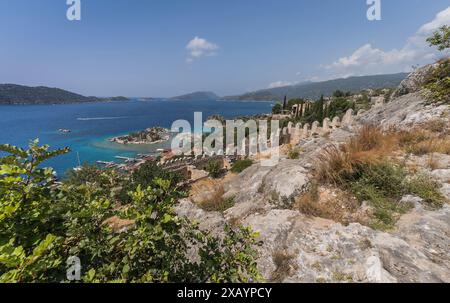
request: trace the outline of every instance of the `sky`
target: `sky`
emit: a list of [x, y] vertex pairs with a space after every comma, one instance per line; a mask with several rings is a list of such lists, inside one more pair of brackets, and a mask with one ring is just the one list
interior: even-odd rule
[[81, 21], [68, 21], [66, 14], [69, 7], [65, 0], [0, 0], [0, 82], [34, 86], [42, 85], [61, 88], [87, 95], [103, 96], [168, 97], [195, 91], [212, 91], [220, 95], [233, 95], [255, 90], [309, 81], [320, 81], [342, 77], [410, 71], [411, 67], [432, 62], [442, 55], [426, 44], [425, 39], [439, 26], [450, 23], [450, 0], [381, 0], [381, 21], [369, 21], [367, 17], [368, 6], [365, 0], [153, 0], [81, 0]]

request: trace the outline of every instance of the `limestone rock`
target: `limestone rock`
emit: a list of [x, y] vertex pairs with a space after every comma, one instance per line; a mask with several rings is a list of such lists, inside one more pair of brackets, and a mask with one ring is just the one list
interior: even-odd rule
[[308, 171], [304, 168], [298, 160], [291, 160], [283, 159], [275, 167], [266, 167], [256, 164], [246, 170], [229, 183], [225, 185], [225, 197], [234, 197], [236, 204], [250, 200], [254, 200], [259, 197], [271, 202], [275, 205], [284, 206], [288, 206], [293, 202], [296, 197], [304, 191], [309, 183], [309, 179], [307, 175]]
[[443, 183], [450, 183], [450, 169], [436, 169], [438, 170], [434, 170], [431, 172], [431, 176], [432, 176]]
[[201, 209], [197, 206], [187, 199], [182, 199], [176, 207], [175, 211], [178, 215], [182, 217], [186, 217], [199, 224], [199, 228], [206, 231], [211, 231], [218, 234], [222, 233], [226, 222], [222, 215], [217, 212], [207, 212]]
[[450, 200], [450, 185], [449, 183], [445, 183], [445, 185], [444, 183], [441, 189], [441, 193], [449, 200]]
[[426, 65], [416, 70], [409, 75], [406, 79], [402, 81], [397, 89], [392, 96], [394, 98], [402, 96], [407, 94], [416, 92], [420, 90], [422, 85], [426, 82], [426, 80], [430, 73], [434, 65]]
[[[389, 103], [377, 106], [357, 116], [351, 124], [334, 129], [328, 134], [301, 138], [293, 144], [300, 152], [300, 160], [289, 160], [284, 156], [274, 167], [264, 167], [256, 163], [234, 178], [223, 183], [224, 198], [234, 198], [235, 205], [223, 213], [203, 211], [188, 200], [183, 200], [176, 210], [179, 215], [186, 216], [200, 223], [200, 227], [220, 234], [225, 224], [249, 226], [258, 233], [263, 244], [259, 249], [258, 267], [266, 281], [289, 282], [382, 282], [388, 283], [403, 282], [450, 282], [450, 206], [446, 204], [442, 209], [434, 210], [425, 207], [421, 198], [409, 195], [404, 197], [397, 203], [415, 206], [400, 218], [393, 230], [382, 232], [358, 223], [342, 224], [336, 222], [366, 222], [355, 218], [368, 216], [374, 212], [374, 207], [368, 203], [358, 204], [349, 212], [354, 216], [352, 220], [339, 220], [331, 215], [332, 220], [307, 216], [291, 207], [293, 202], [309, 188], [317, 155], [329, 144], [338, 145], [348, 140], [364, 122], [387, 128], [394, 126], [406, 129], [437, 119], [450, 124], [450, 110], [448, 105], [435, 106], [427, 104], [419, 90], [431, 66], [412, 73], [401, 85]], [[406, 163], [428, 173], [442, 185], [441, 191], [446, 197], [450, 198], [450, 155], [432, 153], [434, 164], [430, 165], [429, 155], [401, 157]], [[350, 205], [349, 201], [340, 201], [334, 206], [339, 207]]]
[[391, 126], [402, 127], [409, 127], [413, 125], [421, 124], [435, 119], [440, 118], [450, 111], [448, 105], [435, 106], [431, 105], [426, 105], [426, 101], [422, 95], [418, 92], [402, 96], [388, 103], [384, 107], [378, 108], [372, 108], [357, 118], [360, 122], [377, 125], [387, 128]]

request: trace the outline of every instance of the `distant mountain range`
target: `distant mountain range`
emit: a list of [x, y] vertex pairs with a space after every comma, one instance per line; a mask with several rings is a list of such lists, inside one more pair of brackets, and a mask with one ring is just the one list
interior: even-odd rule
[[[218, 100], [259, 101], [270, 101], [281, 100], [286, 96], [289, 98], [301, 98], [318, 99], [322, 94], [328, 96], [337, 90], [355, 92], [371, 88], [395, 88], [407, 77], [407, 73], [353, 77], [319, 82], [307, 82], [295, 85], [269, 89], [265, 89], [234, 96], [220, 97], [213, 92], [201, 91], [170, 98], [167, 100], [191, 101], [195, 100], [208, 101]], [[122, 96], [105, 98], [95, 97], [88, 97], [61, 89], [41, 86], [37, 87], [33, 87], [11, 84], [0, 84], [0, 104], [53, 104], [76, 103], [108, 101], [127, 101], [131, 99]], [[139, 100], [153, 100], [153, 98], [142, 98]]]
[[201, 92], [195, 92], [188, 94], [183, 95], [170, 98], [169, 100], [177, 100], [190, 101], [197, 100], [201, 101], [216, 100], [220, 98], [219, 96], [212, 92], [205, 92], [199, 91]]
[[386, 88], [395, 88], [407, 77], [408, 73], [399, 73], [397, 74], [393, 74], [366, 76], [352, 77], [319, 82], [310, 82], [289, 86], [260, 90], [243, 94], [244, 95], [231, 96], [223, 97], [224, 100], [243, 100], [270, 101], [279, 100], [286, 96], [289, 98], [301, 98], [318, 99], [322, 95], [329, 96], [336, 90], [357, 92], [365, 89]]
[[76, 103], [90, 102], [111, 101], [125, 101], [130, 99], [123, 97], [110, 97], [106, 98], [92, 97], [88, 97], [61, 89], [41, 86], [37, 87], [33, 87], [11, 84], [0, 84], [0, 104], [53, 104]]

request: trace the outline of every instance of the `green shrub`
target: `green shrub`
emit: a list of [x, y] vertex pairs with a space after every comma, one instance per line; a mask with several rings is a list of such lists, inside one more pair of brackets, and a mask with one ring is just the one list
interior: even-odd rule
[[[50, 282], [57, 283], [66, 281], [66, 261], [73, 256], [80, 258], [82, 267], [82, 282], [244, 282], [257, 281], [261, 279], [256, 267], [256, 234], [245, 228], [236, 229], [226, 228], [223, 237], [217, 237], [202, 231], [186, 219], [177, 217], [172, 209], [180, 194], [170, 180], [158, 178], [152, 180], [147, 187], [139, 186], [129, 193], [131, 201], [126, 207], [118, 207], [112, 192], [98, 186], [98, 181], [81, 184], [70, 182], [56, 183], [52, 168], [38, 168], [44, 160], [68, 151], [66, 149], [49, 152], [47, 146], [39, 147], [37, 140], [26, 150], [7, 145], [0, 145], [0, 150], [10, 155], [0, 158], [0, 282]], [[120, 220], [127, 220], [130, 224], [128, 229], [117, 231], [106, 222], [114, 216]], [[187, 252], [194, 246], [198, 254], [192, 259]], [[114, 182], [121, 180], [113, 178]]]
[[443, 206], [446, 201], [445, 197], [441, 193], [439, 190], [440, 185], [436, 182], [428, 177], [423, 175], [419, 176], [416, 176], [409, 181], [407, 185], [408, 189], [408, 192], [421, 198], [422, 198], [427, 205], [433, 208], [439, 208]]
[[120, 192], [120, 201], [123, 203], [130, 203], [131, 199], [128, 193], [135, 190], [139, 185], [142, 188], [146, 188], [153, 185], [155, 179], [162, 179], [170, 181], [170, 187], [175, 187], [176, 185], [184, 180], [180, 174], [173, 172], [165, 170], [157, 165], [157, 161], [148, 161], [141, 165], [138, 169], [132, 173], [130, 177], [122, 176], [122, 189]]
[[206, 168], [206, 170], [212, 178], [218, 178], [221, 176], [222, 172], [222, 170], [220, 164], [217, 160], [210, 160], [207, 165]]
[[375, 220], [371, 223], [371, 226], [378, 229], [389, 229], [396, 223], [396, 215], [406, 212], [409, 207], [398, 203], [402, 196], [408, 193], [405, 183], [405, 179], [407, 175], [406, 171], [402, 166], [389, 162], [382, 162], [375, 165], [364, 165], [349, 179], [347, 179], [347, 186], [360, 202], [368, 200], [375, 210], [374, 213]]
[[436, 67], [432, 70], [426, 82], [423, 87], [428, 91], [427, 97], [429, 101], [433, 103], [446, 104], [450, 104], [450, 59], [449, 58], [439, 61]]
[[238, 174], [242, 172], [249, 167], [253, 165], [253, 161], [250, 159], [244, 159], [240, 160], [237, 160], [233, 165], [231, 171]]
[[290, 150], [288, 154], [288, 158], [293, 160], [298, 159], [299, 159], [300, 155], [300, 153], [298, 149], [294, 149]]
[[372, 226], [381, 229], [389, 229], [395, 224], [397, 215], [405, 213], [411, 206], [399, 204], [398, 201], [405, 195], [410, 194], [420, 197], [429, 207], [436, 208], [442, 207], [446, 200], [444, 196], [439, 191], [439, 184], [426, 176], [416, 176], [409, 179], [406, 171], [403, 166], [389, 162], [383, 162], [377, 165], [361, 167], [359, 172], [354, 175], [352, 179], [347, 180], [347, 185], [359, 201], [369, 201], [375, 208], [375, 214], [376, 221], [372, 222]]
[[280, 103], [276, 103], [272, 108], [272, 113], [275, 114], [280, 114], [283, 108], [281, 104]]

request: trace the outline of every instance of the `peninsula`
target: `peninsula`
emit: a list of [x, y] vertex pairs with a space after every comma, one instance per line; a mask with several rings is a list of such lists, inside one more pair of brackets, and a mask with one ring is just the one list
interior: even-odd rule
[[9, 105], [47, 104], [62, 104], [75, 103], [98, 102], [123, 101], [130, 101], [127, 97], [120, 96], [116, 97], [101, 97], [85, 96], [65, 90], [57, 88], [53, 88], [42, 86], [34, 87], [12, 84], [0, 84], [0, 104]]
[[152, 144], [161, 142], [169, 140], [170, 136], [170, 130], [160, 127], [152, 127], [142, 131], [138, 132], [131, 133], [127, 135], [123, 136], [115, 137], [108, 141], [123, 144]]

